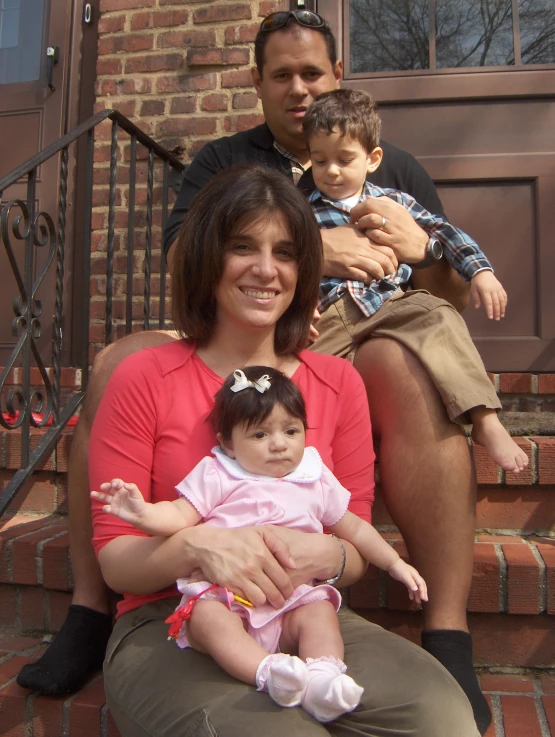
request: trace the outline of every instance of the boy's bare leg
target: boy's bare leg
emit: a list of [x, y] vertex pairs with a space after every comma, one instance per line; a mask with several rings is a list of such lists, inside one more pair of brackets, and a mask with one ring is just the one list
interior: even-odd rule
[[418, 359], [394, 340], [372, 339], [359, 346], [354, 364], [366, 384], [374, 432], [379, 440], [380, 485], [384, 500], [407, 545], [411, 561], [428, 583], [429, 602], [424, 607], [423, 646], [439, 659], [458, 681], [472, 704], [479, 729], [484, 734], [491, 717], [487, 703], [481, 693], [473, 670], [471, 646], [466, 617], [466, 606], [472, 578], [476, 491], [475, 474], [466, 440], [456, 425], [450, 422], [438, 393]]
[[91, 427], [107, 383], [116, 366], [127, 356], [146, 347], [151, 347], [175, 340], [175, 334], [165, 331], [149, 331], [128, 336], [105, 348], [94, 361], [83, 409], [73, 437], [68, 468], [69, 528], [70, 555], [74, 586], [72, 603], [63, 626], [44, 655], [35, 663], [24, 666], [17, 678], [19, 685], [48, 694], [71, 693], [77, 691], [94, 671], [101, 667], [112, 624], [111, 600], [92, 547], [92, 523], [90, 509], [88, 470], [88, 446]]

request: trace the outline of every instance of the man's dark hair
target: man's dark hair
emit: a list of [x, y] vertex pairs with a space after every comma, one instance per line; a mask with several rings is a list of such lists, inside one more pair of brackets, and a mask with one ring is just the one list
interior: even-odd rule
[[323, 262], [321, 234], [311, 207], [296, 186], [282, 172], [253, 164], [239, 164], [225, 169], [212, 178], [197, 195], [183, 221], [176, 243], [172, 274], [172, 314], [175, 329], [184, 337], [188, 337], [201, 346], [208, 344], [216, 328], [217, 310], [215, 291], [224, 271], [224, 258], [230, 237], [243, 225], [268, 221], [278, 213], [285, 219], [295, 250], [294, 256], [298, 272], [295, 294], [289, 307], [276, 323], [275, 350], [278, 355], [295, 354], [304, 348], [316, 305]]
[[270, 388], [263, 393], [252, 387], [247, 388], [237, 392], [232, 392], [231, 388], [235, 382], [234, 373], [227, 377], [222, 387], [215, 396], [215, 406], [209, 418], [217, 434], [221, 433], [222, 441], [226, 444], [230, 444], [233, 428], [239, 425], [243, 425], [247, 428], [254, 426], [262, 422], [269, 416], [276, 405], [281, 405], [289, 415], [301, 421], [306, 430], [307, 426], [306, 408], [303, 397], [299, 389], [290, 378], [276, 369], [265, 366], [249, 366], [241, 369], [248, 380], [255, 382], [265, 375], [269, 377]]
[[255, 63], [261, 79], [263, 75], [263, 68], [265, 60], [264, 56], [265, 48], [270, 36], [275, 33], [279, 33], [301, 29], [321, 34], [326, 42], [327, 54], [333, 69], [335, 69], [337, 61], [336, 40], [327, 21], [324, 26], [320, 28], [310, 28], [299, 25], [292, 15], [291, 15], [283, 26], [276, 30], [263, 32], [260, 29], [254, 41], [254, 47]]
[[335, 129], [343, 136], [358, 142], [364, 147], [367, 153], [371, 153], [379, 144], [381, 127], [377, 103], [369, 94], [360, 90], [350, 89], [336, 89], [319, 95], [310, 105], [303, 119], [302, 125], [307, 145], [311, 136], [321, 132], [331, 134]]

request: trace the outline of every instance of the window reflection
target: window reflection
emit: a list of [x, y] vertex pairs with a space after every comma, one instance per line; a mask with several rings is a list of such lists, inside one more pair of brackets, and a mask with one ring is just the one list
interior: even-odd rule
[[45, 0], [0, 0], [0, 85], [14, 83], [25, 82], [39, 79], [43, 54], [43, 45], [42, 38]]
[[429, 21], [428, 0], [350, 0], [350, 40], [351, 72], [374, 72], [429, 68], [429, 53], [428, 49]]
[[[352, 72], [370, 73], [421, 69], [513, 66], [517, 64], [555, 64], [555, 0], [518, 0], [518, 18], [513, 19], [512, 0], [375, 0], [350, 0], [350, 68]], [[435, 27], [435, 55], [430, 65], [429, 42], [430, 17]], [[515, 53], [514, 32], [519, 32], [520, 50]]]
[[522, 64], [546, 64], [555, 63], [555, 0], [518, 0]]
[[17, 47], [18, 43], [19, 33], [20, 5], [20, 0], [0, 0], [0, 49], [4, 49]]
[[438, 68], [484, 66], [502, 66], [514, 64], [513, 27], [511, 0], [436, 0], [436, 64]]

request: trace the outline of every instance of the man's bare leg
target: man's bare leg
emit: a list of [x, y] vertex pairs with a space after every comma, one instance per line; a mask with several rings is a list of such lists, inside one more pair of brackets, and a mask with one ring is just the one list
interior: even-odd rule
[[19, 685], [48, 694], [71, 693], [77, 691], [94, 671], [101, 667], [112, 624], [111, 597], [103, 578], [92, 547], [92, 524], [90, 508], [88, 470], [88, 445], [92, 424], [109, 378], [119, 363], [126, 357], [144, 348], [159, 345], [175, 340], [175, 334], [165, 331], [149, 331], [128, 336], [105, 348], [94, 361], [83, 409], [73, 437], [68, 468], [69, 526], [70, 557], [74, 584], [72, 603], [63, 626], [44, 655], [35, 663], [24, 666], [17, 678]]
[[423, 366], [413, 354], [394, 341], [385, 339], [371, 339], [359, 347], [354, 364], [366, 384], [374, 433], [379, 441], [380, 485], [386, 506], [404, 538], [413, 564], [428, 583], [429, 602], [424, 606], [423, 646], [438, 658], [459, 682], [471, 702], [480, 732], [485, 732], [491, 717], [473, 670], [471, 646], [466, 617], [466, 607], [472, 578], [476, 491], [475, 475], [466, 440], [457, 426], [450, 422], [440, 397]]

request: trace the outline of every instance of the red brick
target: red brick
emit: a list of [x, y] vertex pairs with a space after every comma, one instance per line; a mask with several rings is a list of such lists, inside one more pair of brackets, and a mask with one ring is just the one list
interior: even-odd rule
[[555, 438], [547, 437], [535, 437], [531, 439], [536, 443], [538, 450], [538, 482], [541, 484], [555, 484]]
[[44, 544], [42, 551], [43, 569], [43, 584], [45, 588], [69, 591], [72, 587], [71, 572], [69, 554], [69, 534], [66, 532], [60, 536]]
[[26, 737], [30, 734], [25, 724], [25, 707], [26, 701], [29, 696], [29, 691], [22, 688], [14, 681], [0, 691], [0, 696], [2, 700], [2, 737]]
[[118, 15], [116, 16], [103, 16], [99, 18], [98, 25], [98, 31], [99, 35], [111, 33], [116, 33], [124, 30], [126, 15]]
[[231, 133], [249, 130], [254, 127], [264, 122], [264, 117], [262, 113], [258, 114], [229, 116], [224, 119], [224, 128], [226, 132]]
[[152, 116], [163, 115], [165, 111], [165, 101], [161, 100], [147, 100], [142, 103], [140, 114], [142, 116]]
[[480, 675], [480, 683], [483, 691], [492, 692], [534, 693], [534, 681], [532, 677], [527, 676], [503, 674], [492, 674], [486, 673]]
[[277, 12], [278, 10], [282, 9], [282, 3], [278, 0], [262, 0], [260, 3], [259, 12], [259, 16], [263, 18], [273, 12]]
[[215, 89], [217, 85], [218, 74], [212, 73], [203, 74], [183, 75], [167, 77], [161, 76], [156, 81], [156, 86], [157, 92], [166, 93], [195, 91]]
[[214, 47], [216, 44], [216, 36], [214, 30], [207, 30], [203, 31], [187, 29], [185, 30], [176, 30], [159, 34], [157, 41], [157, 47], [163, 49], [172, 48], [177, 49]]
[[234, 5], [216, 5], [194, 11], [193, 16], [194, 23], [205, 23], [243, 20], [247, 19], [250, 20], [252, 16], [250, 7], [246, 4], [238, 4]]
[[197, 101], [197, 96], [188, 96], [186, 97], [174, 97], [171, 101], [171, 107], [170, 114], [177, 114], [192, 113], [196, 111]]
[[178, 70], [183, 68], [184, 62], [184, 58], [182, 54], [161, 54], [155, 55], [143, 56], [127, 59], [125, 63], [125, 74], [150, 73], [171, 70]]
[[494, 545], [481, 543], [474, 546], [474, 562], [472, 583], [468, 605], [468, 611], [491, 612], [499, 612], [500, 572], [499, 562]]
[[515, 536], [502, 535], [498, 535], [479, 534], [477, 537], [477, 543], [493, 543], [516, 544], [525, 544], [524, 538]]
[[142, 8], [155, 5], [156, 0], [100, 0], [100, 10], [101, 16], [105, 13], [111, 11], [117, 11], [128, 10], [136, 8]]
[[249, 49], [239, 48], [232, 47], [234, 48], [225, 48], [223, 51], [223, 64], [248, 64], [250, 61], [250, 53]]
[[121, 74], [123, 68], [121, 59], [107, 58], [99, 58], [97, 61], [96, 68], [97, 76], [100, 77], [106, 75], [116, 75]]
[[6, 585], [0, 585], [0, 626], [8, 626], [12, 627], [16, 625], [17, 609], [16, 591], [14, 587]]
[[252, 87], [252, 76], [250, 70], [235, 70], [233, 71], [223, 71], [221, 74], [221, 84], [222, 88], [243, 87]]
[[535, 614], [539, 612], [539, 565], [528, 545], [503, 545], [502, 550], [508, 565], [508, 611], [512, 614]]
[[231, 26], [225, 29], [225, 43], [228, 45], [239, 43], [253, 43], [258, 32], [259, 26], [257, 22], [256, 24], [236, 26], [235, 27]]
[[18, 674], [20, 669], [26, 664], [34, 661], [35, 657], [27, 657], [15, 655], [0, 664], [0, 688], [2, 688], [6, 683], [14, 678]]
[[503, 712], [503, 720], [505, 732], [505, 737], [542, 737], [540, 725], [538, 721], [535, 703], [532, 698], [524, 698], [516, 696], [502, 696], [501, 701]]
[[552, 523], [555, 530], [555, 497], [537, 488], [532, 487], [516, 488], [499, 487], [478, 490], [477, 515], [477, 529], [498, 529], [528, 531], [544, 530], [547, 524]]
[[555, 696], [543, 696], [542, 701], [543, 706], [545, 711], [547, 722], [552, 735], [555, 735]]
[[520, 473], [508, 472], [505, 473], [505, 482], [508, 486], [515, 485], [530, 485], [535, 482], [536, 472], [535, 465], [532, 460], [532, 444], [529, 439], [515, 437], [514, 440], [521, 449], [524, 450], [529, 460], [529, 466]]
[[215, 133], [216, 129], [216, 118], [171, 118], [164, 120], [157, 125], [157, 136], [172, 135], [179, 135], [184, 136], [194, 134], [205, 135]]
[[482, 446], [472, 443], [472, 452], [476, 468], [477, 478], [478, 484], [487, 485], [491, 485], [500, 483], [501, 477], [501, 469], [492, 459], [488, 451]]
[[532, 393], [532, 375], [528, 373], [499, 373], [499, 393]]
[[97, 678], [78, 693], [71, 703], [69, 717], [70, 734], [80, 735], [80, 737], [98, 737], [101, 733], [101, 710], [106, 701], [105, 697], [103, 679]]
[[32, 723], [32, 732], [33, 737], [52, 737], [55, 735], [61, 735], [64, 733], [63, 724], [63, 710], [65, 697], [60, 697], [42, 696], [38, 694], [34, 696], [32, 703], [33, 716]]
[[546, 566], [547, 592], [547, 612], [551, 615], [555, 614], [555, 541], [552, 543], [538, 544], [537, 547], [540, 554]]
[[223, 49], [215, 48], [201, 48], [199, 49], [189, 49], [187, 52], [187, 62], [190, 67], [194, 66], [217, 65], [224, 65], [223, 56]]
[[154, 44], [154, 40], [152, 36], [144, 34], [140, 35], [125, 34], [120, 36], [110, 36], [100, 37], [98, 41], [98, 55], [107, 55], [124, 52], [129, 53], [144, 51], [152, 49]]
[[555, 694], [555, 675], [546, 675], [542, 674], [540, 678], [543, 691], [546, 694]]
[[21, 588], [20, 619], [20, 625], [23, 630], [33, 630], [44, 631], [48, 629], [48, 624], [46, 616], [46, 597], [44, 589], [27, 586]]
[[204, 96], [201, 101], [201, 109], [205, 111], [225, 111], [228, 109], [229, 97], [225, 94], [210, 94]]
[[256, 93], [252, 92], [248, 92], [244, 93], [233, 94], [233, 100], [232, 104], [234, 109], [247, 109], [256, 108], [258, 104], [258, 97]]
[[538, 393], [543, 394], [555, 394], [555, 374], [551, 373], [552, 374], [538, 374]]

